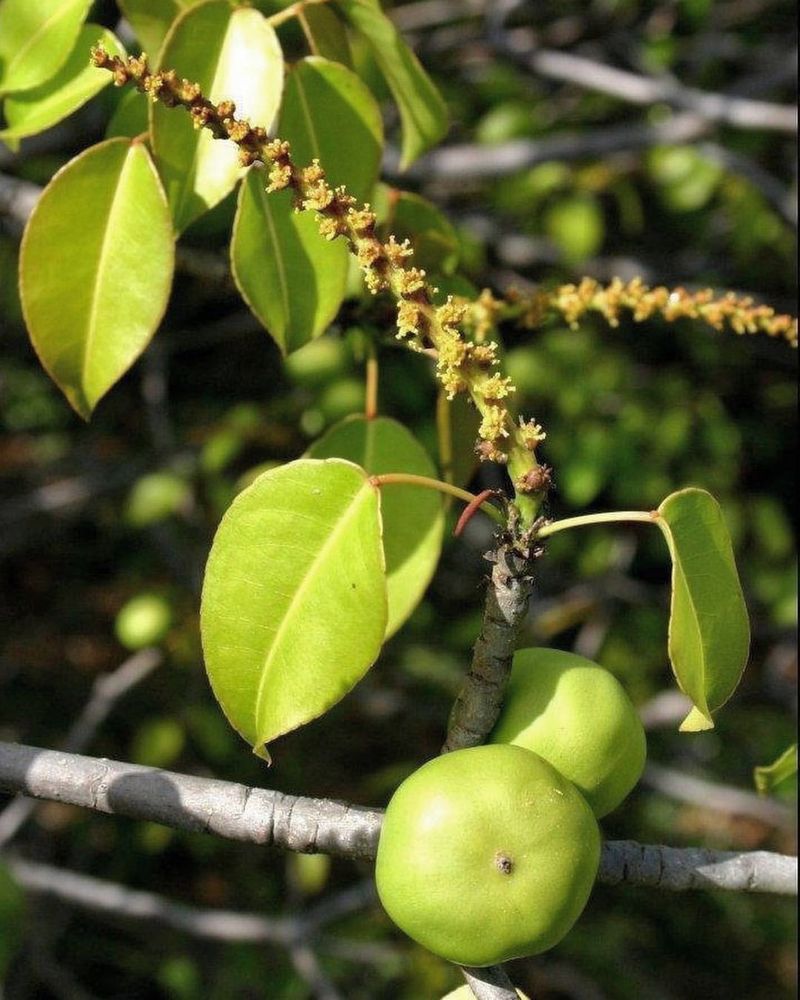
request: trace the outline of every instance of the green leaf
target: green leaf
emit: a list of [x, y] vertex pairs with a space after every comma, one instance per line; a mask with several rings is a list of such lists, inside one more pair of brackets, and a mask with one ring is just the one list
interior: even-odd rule
[[666, 538], [673, 561], [671, 609], [669, 631], [669, 656], [680, 687], [692, 700], [694, 707], [680, 727], [683, 732], [713, 728], [712, 713], [726, 701], [737, 687], [748, 658], [750, 635], [747, 612], [736, 568], [731, 542], [720, 507], [714, 498], [704, 490], [689, 488], [670, 495], [659, 505], [657, 522]]
[[[437, 565], [441, 549], [444, 519], [441, 498], [437, 493], [423, 488], [392, 484], [381, 488], [381, 507], [383, 523], [383, 541], [386, 564], [388, 608], [387, 637], [393, 634], [408, 618], [423, 596]], [[380, 417], [370, 420], [356, 414], [344, 419], [313, 444], [308, 453], [313, 458], [336, 457], [353, 461], [372, 475], [399, 472], [435, 477], [436, 470], [425, 449], [403, 425], [390, 418]]]
[[401, 169], [405, 168], [442, 138], [447, 128], [447, 109], [438, 91], [389, 18], [384, 15], [377, 0], [337, 0], [337, 5], [353, 28], [362, 35], [392, 92], [400, 114], [403, 131]]
[[285, 355], [297, 349], [322, 333], [336, 316], [344, 296], [348, 263], [348, 252], [343, 240], [328, 242], [320, 235], [313, 214], [309, 212], [295, 212], [292, 206], [293, 194], [289, 190], [267, 194], [264, 187], [264, 174], [253, 169], [241, 187], [231, 241], [231, 263], [236, 284], [249, 307], [264, 325]]
[[380, 184], [374, 200], [374, 207], [380, 223], [382, 232], [394, 234], [399, 241], [408, 238], [414, 249], [414, 264], [431, 273], [452, 274], [458, 264], [459, 252], [459, 239], [454, 227], [438, 208], [426, 199], [414, 193], [393, 189]]
[[0, 132], [0, 140], [18, 139], [41, 132], [67, 117], [111, 83], [112, 79], [109, 73], [92, 65], [89, 60], [89, 53], [92, 46], [100, 44], [112, 55], [125, 56], [124, 49], [112, 32], [97, 25], [87, 24], [81, 28], [77, 41], [67, 61], [55, 75], [39, 86], [8, 98], [3, 108], [8, 128]]
[[91, 4], [91, 0], [5, 0], [0, 6], [0, 94], [30, 89], [44, 82], [54, 75], [66, 61], [73, 48], [81, 26]]
[[20, 254], [20, 289], [24, 315], [33, 344], [43, 365], [80, 415], [87, 420], [97, 402], [134, 362], [147, 345], [161, 320], [169, 295], [174, 262], [174, 248], [167, 202], [145, 145], [113, 138], [90, 148], [61, 168], [44, 190], [26, 226]]
[[777, 786], [790, 777], [796, 774], [798, 767], [797, 755], [798, 747], [796, 743], [787, 748], [772, 764], [754, 767], [754, 781], [757, 791], [763, 795], [769, 794], [774, 791]]
[[369, 199], [378, 176], [383, 142], [383, 129], [380, 111], [370, 92], [353, 72], [340, 64], [314, 56], [298, 61], [288, 75], [279, 119], [278, 134], [291, 143], [294, 160], [304, 165], [318, 158], [333, 186], [346, 185], [349, 193], [362, 202]]
[[197, 4], [198, 0], [118, 0], [118, 5], [133, 29], [143, 49], [154, 62], [157, 58], [165, 38], [172, 24], [183, 11]]
[[[162, 48], [161, 64], [198, 83], [207, 97], [215, 103], [224, 99], [235, 101], [237, 116], [249, 119], [252, 124], [270, 128], [280, 103], [283, 80], [283, 57], [275, 32], [259, 12], [251, 8], [234, 8], [225, 0], [211, 0], [189, 9], [175, 22]], [[188, 113], [158, 104], [151, 105], [151, 130], [154, 152], [173, 216], [176, 231], [180, 232], [229, 193], [243, 174], [235, 144], [228, 140], [215, 140], [207, 129], [195, 129]]]
[[348, 462], [301, 459], [265, 473], [235, 499], [217, 530], [206, 569], [201, 608], [201, 631], [207, 671], [215, 694], [231, 724], [259, 753], [268, 742], [324, 713], [355, 685], [378, 656], [385, 632], [387, 615], [379, 495], [363, 470]]
[[23, 890], [14, 879], [7, 866], [0, 860], [0, 984], [5, 978], [6, 973], [17, 950], [22, 943], [24, 931], [25, 897]]
[[457, 394], [452, 400], [448, 400], [445, 392], [441, 390], [437, 397], [436, 420], [440, 468], [445, 481], [460, 487], [465, 487], [474, 475], [479, 463], [474, 448], [477, 439], [480, 422], [480, 415], [464, 394]]
[[313, 54], [352, 68], [352, 55], [345, 28], [339, 18], [329, 5], [306, 5], [301, 14], [301, 22]]
[[125, 137], [133, 139], [149, 131], [149, 119], [148, 102], [143, 99], [141, 94], [135, 90], [127, 90], [121, 94], [106, 128], [105, 138]]

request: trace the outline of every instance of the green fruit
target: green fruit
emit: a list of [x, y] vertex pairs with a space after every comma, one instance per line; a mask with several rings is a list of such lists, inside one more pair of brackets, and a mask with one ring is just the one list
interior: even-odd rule
[[597, 816], [604, 816], [622, 802], [640, 778], [646, 759], [646, 738], [635, 708], [619, 682], [604, 668], [576, 654], [545, 648], [520, 650], [515, 656], [503, 709], [490, 739], [492, 743], [517, 745], [533, 751], [548, 761], [581, 791]]
[[120, 609], [115, 621], [115, 633], [119, 642], [129, 650], [137, 650], [156, 643], [163, 639], [172, 622], [172, 616], [169, 604], [163, 597], [155, 594], [140, 594], [129, 601]]
[[585, 906], [599, 864], [600, 834], [593, 814], [573, 785], [537, 755], [518, 747], [496, 745], [459, 750], [428, 762], [399, 785], [388, 806], [378, 845], [376, 875], [378, 894], [387, 913], [404, 932], [435, 954], [465, 966], [485, 966], [543, 951], [555, 945], [569, 930]]

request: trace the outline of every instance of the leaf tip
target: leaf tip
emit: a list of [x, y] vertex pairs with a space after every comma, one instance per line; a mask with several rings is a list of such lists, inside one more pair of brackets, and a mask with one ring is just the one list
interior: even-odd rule
[[714, 723], [709, 713], [703, 711], [694, 705], [679, 727], [679, 732], [701, 732], [710, 730], [714, 728]]

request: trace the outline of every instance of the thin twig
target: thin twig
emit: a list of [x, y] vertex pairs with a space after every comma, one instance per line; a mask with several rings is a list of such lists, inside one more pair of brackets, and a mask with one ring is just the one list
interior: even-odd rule
[[[219, 909], [203, 909], [174, 901], [156, 893], [133, 889], [111, 881], [51, 865], [8, 856], [6, 863], [18, 884], [31, 893], [51, 897], [85, 910], [124, 921], [155, 923], [200, 939], [228, 943], [274, 944], [285, 948], [304, 943], [313, 938], [322, 951], [338, 951], [343, 939], [321, 935], [324, 927], [342, 917], [363, 909], [376, 901], [374, 889], [368, 895], [358, 885], [359, 893], [347, 898], [348, 906], [335, 906], [338, 895], [320, 905], [329, 904], [329, 911], [317, 913], [318, 907], [292, 917], [270, 917], [259, 914]], [[370, 965], [376, 956], [370, 954], [366, 961]]]
[[[427, 183], [437, 180], [461, 181], [496, 178], [527, 169], [540, 163], [556, 160], [570, 161], [597, 158], [613, 153], [650, 148], [655, 146], [692, 143], [709, 134], [709, 122], [694, 113], [686, 112], [676, 114], [666, 121], [654, 124], [637, 122], [573, 132], [566, 132], [540, 139], [518, 139], [483, 147], [472, 143], [447, 146], [426, 154], [403, 175]], [[398, 177], [398, 155], [389, 153], [383, 166], [390, 178]]]
[[649, 763], [641, 779], [643, 784], [657, 792], [670, 798], [716, 812], [748, 817], [770, 826], [782, 829], [792, 829], [795, 823], [795, 812], [787, 805], [775, 799], [760, 796], [753, 792], [694, 776], [675, 769]]
[[528, 28], [509, 30], [505, 27], [506, 18], [519, 3], [495, 3], [487, 12], [486, 20], [490, 44], [499, 52], [536, 76], [557, 80], [611, 96], [630, 104], [645, 106], [663, 103], [684, 111], [689, 111], [712, 123], [720, 123], [744, 129], [769, 130], [796, 133], [798, 126], [797, 108], [793, 105], [783, 105], [732, 95], [708, 92], [685, 86], [679, 81], [666, 75], [658, 78], [638, 74], [571, 53], [537, 48], [535, 37]]
[[[374, 859], [383, 815], [383, 811], [327, 800], [292, 796], [273, 791], [119, 762], [0, 742], [0, 790], [71, 804], [109, 814], [160, 823], [176, 829], [209, 833], [230, 839], [309, 853], [324, 853], [347, 858]], [[797, 858], [766, 852], [728, 852], [692, 848], [682, 849], [614, 840], [603, 845], [598, 881], [610, 884], [625, 883], [674, 890], [706, 888], [797, 895]]]

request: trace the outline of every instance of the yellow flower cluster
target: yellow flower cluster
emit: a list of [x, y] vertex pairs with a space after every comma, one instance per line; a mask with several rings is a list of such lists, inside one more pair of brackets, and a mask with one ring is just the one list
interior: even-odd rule
[[663, 286], [650, 288], [637, 278], [626, 283], [617, 277], [606, 287], [592, 278], [585, 278], [578, 284], [567, 284], [550, 291], [538, 291], [527, 297], [518, 294], [512, 297], [521, 322], [531, 328], [539, 327], [550, 314], [557, 313], [572, 327], [576, 327], [587, 313], [599, 313], [612, 326], [617, 326], [625, 313], [636, 322], [644, 322], [657, 315], [669, 322], [685, 319], [704, 322], [719, 332], [728, 329], [738, 334], [762, 333], [785, 340], [796, 347], [798, 342], [798, 321], [787, 315], [778, 314], [769, 306], [755, 304], [752, 298], [730, 292], [718, 298], [711, 289], [690, 292], [683, 288], [669, 289]]
[[[234, 104], [228, 100], [217, 105], [206, 99], [197, 85], [178, 78], [173, 71], [150, 73], [146, 57], [122, 59], [97, 46], [92, 53], [94, 65], [111, 71], [118, 86], [130, 83], [168, 106], [183, 106], [189, 111], [196, 126], [209, 129], [216, 138], [233, 140], [239, 148], [239, 160], [245, 167], [259, 161], [268, 167], [268, 192], [292, 188], [296, 207], [315, 212], [320, 231], [327, 240], [343, 236], [362, 269], [370, 292], [390, 291], [397, 299], [397, 335], [413, 349], [427, 351], [436, 357], [436, 375], [449, 398], [466, 391], [482, 417], [476, 450], [482, 458], [511, 464], [520, 493], [530, 496], [544, 492], [543, 477], [528, 475], [539, 467], [533, 451], [543, 435], [536, 424], [539, 437], [514, 422], [504, 400], [515, 390], [509, 379], [490, 371], [497, 363], [497, 344], [486, 339], [495, 326], [503, 304], [485, 291], [473, 305], [450, 297], [442, 306], [434, 305], [435, 290], [427, 283], [425, 271], [407, 264], [413, 253], [408, 241], [399, 242], [391, 235], [385, 243], [376, 237], [376, 217], [367, 204], [359, 207], [343, 187], [332, 188], [318, 160], [300, 168], [293, 163], [289, 144], [279, 139], [269, 140], [264, 130], [236, 117]], [[538, 502], [529, 499], [526, 520], [532, 523], [538, 509]], [[466, 339], [464, 329], [469, 330], [473, 339]]]

